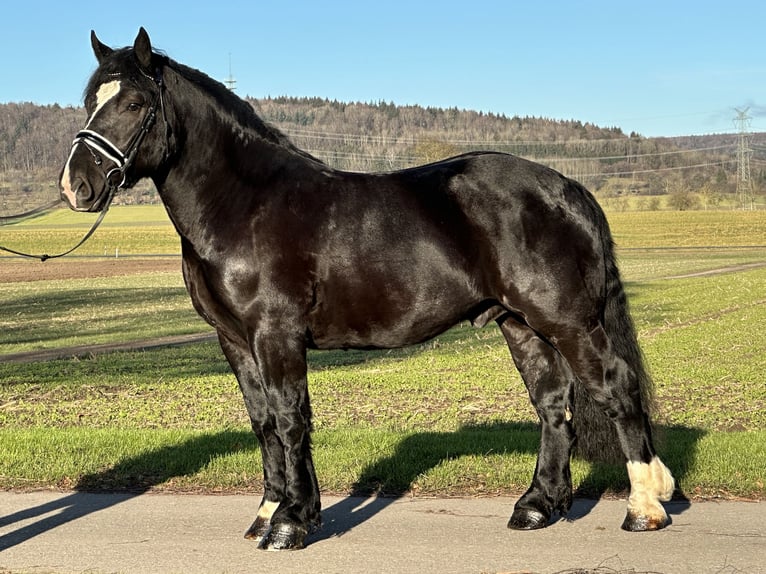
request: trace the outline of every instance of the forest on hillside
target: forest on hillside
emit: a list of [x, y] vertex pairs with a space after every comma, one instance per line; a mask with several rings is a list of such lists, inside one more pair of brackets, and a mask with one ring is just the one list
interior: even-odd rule
[[[393, 170], [433, 161], [467, 151], [488, 150], [508, 152], [540, 162], [584, 183], [607, 205], [615, 209], [659, 207], [658, 197], [665, 196], [664, 206], [677, 209], [704, 208], [736, 204], [738, 135], [733, 133], [679, 138], [646, 138], [636, 133], [624, 134], [619, 127], [601, 127], [581, 121], [499, 115], [466, 110], [399, 106], [382, 101], [375, 103], [347, 103], [318, 98], [272, 97], [247, 100], [261, 117], [287, 134], [296, 145], [338, 169], [367, 172]], [[56, 181], [75, 134], [83, 126], [87, 115], [82, 107], [41, 106], [31, 103], [0, 103], [0, 215], [36, 207], [57, 197]], [[758, 204], [763, 207], [766, 184], [766, 133], [749, 134], [750, 173]], [[143, 182], [134, 189], [120, 194], [120, 203], [143, 203], [159, 201], [150, 182]]]

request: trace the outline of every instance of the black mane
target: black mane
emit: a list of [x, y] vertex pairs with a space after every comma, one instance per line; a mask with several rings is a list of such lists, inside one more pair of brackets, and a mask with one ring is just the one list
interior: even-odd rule
[[[155, 50], [153, 53], [158, 76], [164, 75], [164, 70], [169, 68], [211, 98], [220, 117], [241, 127], [246, 128], [256, 136], [299, 155], [314, 162], [324, 163], [317, 158], [295, 146], [287, 136], [277, 128], [260, 118], [250, 104], [235, 94], [223, 84], [198, 70], [174, 61], [166, 55]], [[85, 89], [83, 99], [94, 93], [98, 86], [112, 78], [120, 77], [138, 85], [144, 85], [149, 81], [156, 81], [144, 72], [138, 64], [132, 47], [125, 47], [114, 51], [92, 76]]]
[[261, 137], [278, 145], [290, 148], [304, 155], [307, 155], [292, 143], [287, 136], [275, 127], [260, 118], [255, 112], [251, 105], [228, 89], [225, 85], [202, 72], [174, 61], [168, 58], [165, 65], [199, 88], [203, 92], [212, 98], [221, 115], [232, 117], [236, 123], [253, 130]]

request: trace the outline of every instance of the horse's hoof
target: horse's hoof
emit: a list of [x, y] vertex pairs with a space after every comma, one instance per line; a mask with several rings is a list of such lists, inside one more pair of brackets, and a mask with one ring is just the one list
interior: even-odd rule
[[526, 508], [518, 509], [517, 507], [514, 511], [508, 523], [508, 528], [516, 530], [532, 530], [544, 528], [548, 525], [548, 517], [536, 510]]
[[296, 550], [304, 548], [307, 534], [307, 530], [299, 526], [292, 524], [277, 524], [271, 526], [270, 530], [263, 537], [258, 546], [259, 549], [271, 551], [284, 550]]
[[666, 513], [663, 511], [654, 515], [644, 515], [632, 512], [629, 510], [621, 527], [624, 530], [633, 532], [650, 531], [660, 530], [669, 524], [669, 519]]
[[270, 521], [261, 517], [257, 517], [256, 519], [246, 532], [244, 536], [246, 539], [259, 541], [268, 533], [270, 526]]

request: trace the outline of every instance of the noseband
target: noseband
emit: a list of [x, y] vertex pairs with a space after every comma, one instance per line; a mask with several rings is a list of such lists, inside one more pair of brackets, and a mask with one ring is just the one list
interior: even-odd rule
[[140, 126], [130, 140], [125, 152], [123, 152], [106, 137], [93, 130], [84, 129], [77, 133], [72, 144], [72, 149], [80, 144], [84, 144], [91, 154], [97, 166], [102, 167], [102, 156], [114, 163], [115, 167], [103, 173], [108, 187], [108, 191], [104, 208], [107, 208], [116, 190], [125, 188], [128, 184], [128, 172], [134, 161], [140, 147], [146, 136], [156, 122], [157, 108], [161, 109], [163, 119], [166, 125], [166, 137], [168, 132], [166, 115], [163, 96], [164, 88], [162, 77], [158, 69], [156, 77], [150, 78], [156, 83], [158, 90]]

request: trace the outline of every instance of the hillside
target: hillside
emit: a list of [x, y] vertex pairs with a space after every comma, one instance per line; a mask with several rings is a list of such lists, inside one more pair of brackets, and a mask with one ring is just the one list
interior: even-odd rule
[[[637, 195], [646, 196], [694, 194], [705, 202], [729, 201], [736, 188], [736, 134], [672, 138], [645, 138], [637, 134], [626, 135], [617, 127], [601, 127], [579, 121], [497, 115], [466, 110], [397, 106], [391, 103], [346, 103], [317, 98], [279, 98], [247, 99], [260, 116], [288, 134], [295, 143], [332, 166], [353, 171], [391, 170], [432, 161], [464, 151], [486, 149], [508, 152], [542, 162], [584, 183], [606, 202]], [[74, 134], [84, 125], [86, 115], [82, 107], [38, 106], [30, 103], [0, 104], [0, 214], [13, 213], [45, 203], [58, 196], [55, 183]], [[766, 189], [766, 134], [751, 134], [751, 176], [758, 190]], [[119, 201], [130, 203], [156, 202], [157, 197], [149, 182], [119, 196]]]

